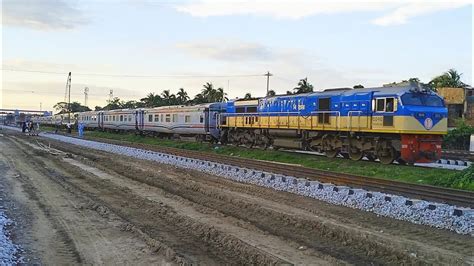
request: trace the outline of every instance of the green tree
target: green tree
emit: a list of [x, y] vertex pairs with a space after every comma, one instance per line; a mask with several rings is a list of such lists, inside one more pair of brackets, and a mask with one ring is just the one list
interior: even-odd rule
[[299, 85], [293, 89], [295, 93], [293, 94], [297, 94], [304, 93], [313, 92], [313, 85], [308, 82], [307, 77], [303, 79], [300, 79], [297, 85]]
[[220, 87], [216, 90], [215, 95], [216, 101], [223, 102], [229, 101], [228, 100], [227, 95], [224, 91], [224, 89]]
[[353, 88], [355, 89], [359, 89], [364, 88], [364, 86], [360, 84], [356, 85], [354, 85]]
[[267, 97], [272, 97], [276, 95], [275, 91], [273, 90], [269, 90], [267, 94]]
[[167, 106], [168, 105], [175, 105], [176, 103], [176, 97], [175, 95], [170, 93], [170, 90], [164, 90], [161, 94], [162, 102], [163, 100], [163, 105]]
[[109, 110], [122, 109], [122, 102], [119, 97], [115, 97], [111, 100], [107, 100], [107, 105], [102, 109], [106, 110]]
[[78, 102], [74, 101], [75, 102], [70, 103], [69, 109], [68, 107], [68, 103], [66, 102], [59, 102], [52, 107], [59, 112], [57, 113], [59, 114], [68, 113], [70, 107], [70, 111], [74, 113], [79, 112], [91, 111], [90, 107], [84, 106]]
[[190, 99], [186, 91], [182, 88], [181, 87], [176, 95], [176, 99], [178, 104], [186, 104], [189, 100]]
[[455, 69], [451, 69], [441, 75], [434, 78], [428, 84], [435, 88], [448, 87], [461, 88], [466, 86], [466, 84], [461, 81], [461, 79], [462, 73], [457, 72]]
[[250, 100], [254, 98], [252, 96], [251, 93], [246, 93], [243, 99], [246, 100]]
[[149, 93], [147, 96], [141, 99], [140, 100], [144, 107], [149, 107], [147, 108], [161, 106], [162, 104], [162, 100], [160, 96], [154, 93]]
[[96, 111], [100, 111], [104, 109], [100, 106], [95, 106], [94, 110]]
[[138, 107], [138, 102], [134, 101], [136, 100], [131, 100], [129, 101], [121, 101], [120, 106], [122, 107], [120, 108], [129, 109], [134, 109]]

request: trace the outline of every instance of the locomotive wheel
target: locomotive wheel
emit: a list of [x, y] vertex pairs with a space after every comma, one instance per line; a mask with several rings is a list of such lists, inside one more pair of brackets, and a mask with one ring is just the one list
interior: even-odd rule
[[334, 149], [332, 150], [327, 150], [325, 151], [326, 157], [330, 158], [334, 158], [338, 155], [339, 151], [338, 149]]
[[362, 159], [364, 154], [361, 150], [355, 148], [351, 148], [350, 150], [349, 148], [349, 156], [351, 160], [358, 161]]
[[396, 158], [396, 152], [394, 148], [390, 146], [390, 147], [382, 149], [381, 148], [378, 152], [377, 150], [377, 156], [381, 163], [387, 165], [392, 163]]

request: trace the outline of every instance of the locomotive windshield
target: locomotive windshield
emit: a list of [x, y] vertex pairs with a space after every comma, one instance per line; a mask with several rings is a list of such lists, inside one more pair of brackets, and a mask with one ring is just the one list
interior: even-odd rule
[[407, 93], [403, 95], [402, 94], [401, 99], [404, 105], [421, 106], [442, 107], [444, 107], [444, 104], [443, 99], [436, 95], [433, 95], [417, 93]]

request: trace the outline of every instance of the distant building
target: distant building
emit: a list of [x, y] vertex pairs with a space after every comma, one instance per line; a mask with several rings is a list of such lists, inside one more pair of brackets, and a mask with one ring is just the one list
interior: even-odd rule
[[464, 119], [469, 124], [474, 126], [474, 90], [472, 87], [460, 88], [455, 88], [446, 87], [442, 88], [438, 88], [437, 91], [440, 96], [444, 98], [448, 109], [448, 127], [456, 127], [456, 120], [460, 119]]

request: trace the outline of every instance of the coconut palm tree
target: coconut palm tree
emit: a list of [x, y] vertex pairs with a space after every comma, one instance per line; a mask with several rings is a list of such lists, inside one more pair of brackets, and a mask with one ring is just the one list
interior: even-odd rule
[[161, 104], [161, 97], [158, 95], [153, 93], [149, 93], [145, 98], [140, 99], [141, 104], [142, 103], [144, 107], [153, 107], [160, 106]]
[[435, 88], [448, 87], [461, 88], [466, 86], [466, 84], [461, 81], [461, 79], [462, 73], [457, 72], [457, 70], [453, 69], [449, 69], [448, 71], [437, 77], [436, 77], [429, 82], [429, 86], [430, 85]]
[[180, 88], [177, 94], [175, 95], [177, 95], [176, 99], [177, 99], [178, 104], [186, 104], [190, 98], [189, 97], [186, 91], [182, 88]]
[[163, 90], [162, 94], [161, 92], [161, 97], [164, 104], [165, 105], [172, 105], [176, 104], [176, 97], [175, 95], [170, 93], [170, 90]]
[[216, 101], [224, 102], [228, 101], [227, 94], [226, 92], [225, 94], [223, 87], [222, 89], [221, 87], [217, 89], [215, 95]]
[[313, 92], [313, 85], [308, 82], [307, 77], [303, 79], [301, 79], [298, 83], [298, 87], [296, 87], [293, 89], [295, 92], [295, 94], [305, 93], [309, 92]]

